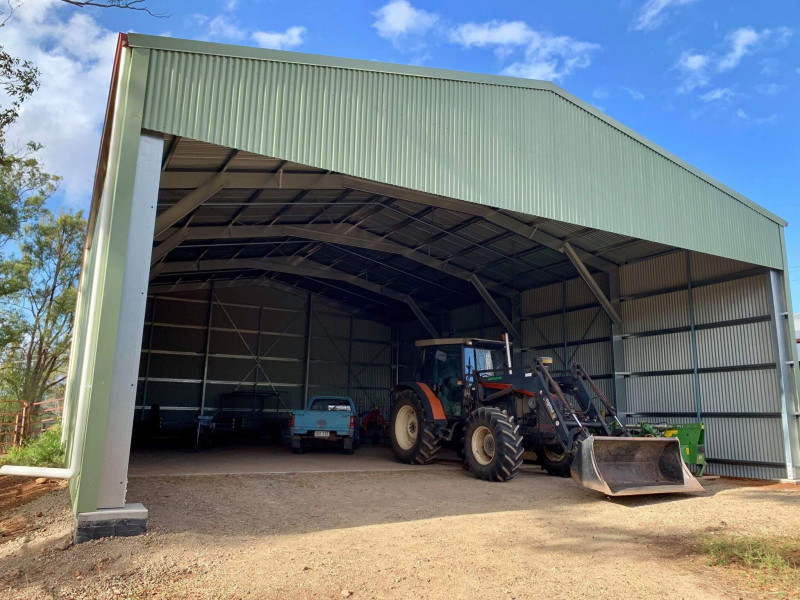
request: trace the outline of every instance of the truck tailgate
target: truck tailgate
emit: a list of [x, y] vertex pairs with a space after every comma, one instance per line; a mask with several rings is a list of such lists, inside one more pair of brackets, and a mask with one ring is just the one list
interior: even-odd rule
[[309, 431], [319, 431], [323, 430], [327, 431], [336, 432], [342, 435], [348, 435], [350, 427], [351, 412], [343, 411], [318, 411], [298, 410], [294, 412], [294, 432], [299, 434]]

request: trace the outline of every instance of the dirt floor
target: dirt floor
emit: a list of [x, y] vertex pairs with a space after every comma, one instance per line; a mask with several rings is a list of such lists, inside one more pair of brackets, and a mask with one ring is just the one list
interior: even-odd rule
[[[0, 597], [7, 599], [74, 598], [297, 599], [316, 598], [423, 599], [486, 598], [512, 599], [639, 598], [780, 598], [768, 589], [756, 589], [737, 573], [711, 566], [691, 549], [695, 539], [712, 531], [781, 535], [800, 532], [800, 488], [749, 485], [723, 480], [704, 481], [704, 495], [645, 497], [611, 500], [562, 478], [547, 477], [536, 467], [526, 467], [516, 479], [502, 484], [479, 481], [454, 464], [388, 470], [224, 475], [149, 475], [146, 462], [137, 461], [140, 475], [130, 478], [128, 498], [145, 504], [150, 510], [150, 530], [145, 536], [102, 540], [69, 547], [72, 526], [67, 491], [57, 490], [0, 513], [0, 523], [23, 515], [31, 524], [22, 537], [0, 539]], [[297, 457], [285, 453], [283, 471]], [[309, 460], [339, 460], [335, 455]]]

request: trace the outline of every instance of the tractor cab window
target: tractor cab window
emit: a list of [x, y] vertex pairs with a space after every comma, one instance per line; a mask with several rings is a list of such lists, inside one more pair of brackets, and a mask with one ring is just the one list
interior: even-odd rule
[[479, 348], [468, 346], [464, 348], [464, 361], [467, 377], [467, 381], [472, 381], [475, 373], [484, 378], [504, 374], [508, 367], [506, 354], [504, 348]]

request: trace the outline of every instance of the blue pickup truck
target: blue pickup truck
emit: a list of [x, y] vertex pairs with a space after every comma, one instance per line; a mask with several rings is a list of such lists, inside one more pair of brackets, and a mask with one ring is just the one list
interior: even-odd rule
[[313, 396], [309, 402], [306, 410], [294, 410], [290, 418], [291, 446], [294, 453], [302, 453], [305, 447], [314, 443], [323, 443], [327, 445], [341, 444], [343, 451], [347, 454], [352, 454], [359, 445], [359, 420], [353, 400], [348, 397], [326, 396]]

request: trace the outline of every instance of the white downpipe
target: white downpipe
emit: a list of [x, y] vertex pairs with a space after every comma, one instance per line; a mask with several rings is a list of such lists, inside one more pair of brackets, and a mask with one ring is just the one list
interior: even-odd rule
[[56, 479], [70, 479], [77, 474], [82, 460], [87, 405], [86, 390], [92, 386], [82, 386], [80, 391], [76, 417], [76, 424], [72, 442], [72, 450], [70, 454], [70, 463], [68, 467], [64, 468], [31, 467], [25, 466], [7, 465], [0, 467], [0, 475], [12, 475], [32, 477], [42, 477]]

